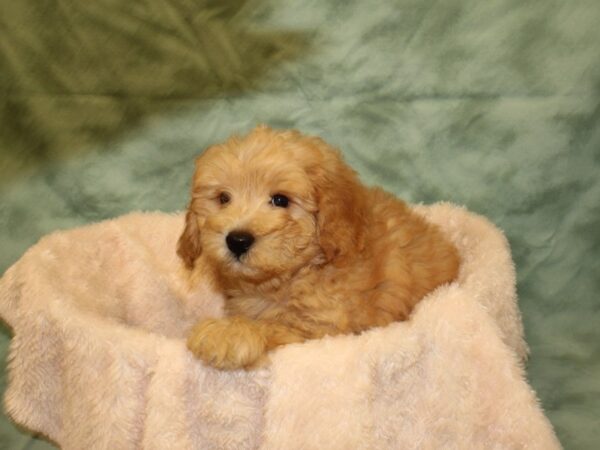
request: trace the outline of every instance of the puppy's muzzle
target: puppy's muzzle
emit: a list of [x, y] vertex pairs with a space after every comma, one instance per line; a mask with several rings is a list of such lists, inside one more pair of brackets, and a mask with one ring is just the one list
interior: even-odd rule
[[227, 246], [232, 253], [239, 259], [242, 255], [248, 251], [254, 242], [255, 239], [253, 235], [247, 232], [243, 231], [232, 231], [226, 236], [226, 240]]

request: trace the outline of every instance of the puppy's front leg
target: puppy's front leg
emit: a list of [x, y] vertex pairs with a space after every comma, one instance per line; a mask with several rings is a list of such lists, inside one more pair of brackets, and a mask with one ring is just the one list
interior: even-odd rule
[[268, 351], [276, 346], [305, 341], [300, 332], [281, 324], [260, 320], [253, 320], [240, 315], [218, 319], [211, 319], [200, 322], [192, 330], [187, 341], [187, 347], [195, 356], [208, 364], [220, 369], [229, 369], [248, 368], [258, 365], [265, 356]]

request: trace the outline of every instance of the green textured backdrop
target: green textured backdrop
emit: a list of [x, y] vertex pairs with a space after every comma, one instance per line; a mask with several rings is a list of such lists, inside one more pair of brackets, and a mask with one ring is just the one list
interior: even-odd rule
[[[318, 134], [340, 147], [366, 183], [379, 184], [412, 202], [451, 200], [487, 216], [506, 231], [517, 264], [519, 293], [531, 355], [527, 374], [566, 449], [599, 449], [600, 407], [600, 8], [598, 0], [543, 1], [509, 0], [382, 0], [378, 1], [320, 0], [141, 0], [133, 3], [115, 0], [0, 0], [0, 273], [41, 236], [56, 229], [82, 225], [135, 210], [179, 211], [185, 205], [193, 157], [209, 144], [262, 122]], [[0, 447], [8, 450], [52, 448], [0, 416]], [[11, 334], [0, 332], [0, 360], [4, 361]], [[0, 388], [7, 382], [2, 368]]]

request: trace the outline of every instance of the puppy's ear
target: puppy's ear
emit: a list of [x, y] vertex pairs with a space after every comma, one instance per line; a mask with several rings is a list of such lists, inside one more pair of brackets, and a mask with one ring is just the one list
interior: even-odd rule
[[179, 239], [177, 246], [177, 255], [181, 258], [188, 269], [193, 269], [195, 261], [200, 255], [202, 251], [200, 243], [200, 230], [198, 224], [197, 216], [193, 211], [191, 203], [186, 213], [185, 222], [185, 227]]
[[363, 248], [364, 244], [366, 197], [366, 192], [357, 175], [343, 160], [339, 151], [330, 147], [318, 138], [316, 142], [320, 152], [320, 163], [312, 169], [312, 177], [316, 192], [318, 210], [317, 215], [317, 220], [319, 236], [319, 243], [328, 260], [340, 262], [358, 252]]
[[198, 187], [199, 171], [202, 163], [209, 153], [213, 152], [212, 147], [208, 147], [201, 155], [196, 158], [194, 173], [192, 179], [191, 200], [187, 209], [185, 219], [185, 227], [178, 241], [177, 248], [177, 255], [181, 258], [188, 269], [193, 269], [195, 260], [200, 256], [202, 250], [200, 240], [200, 226], [198, 225], [199, 217], [194, 208], [195, 197], [199, 194]]

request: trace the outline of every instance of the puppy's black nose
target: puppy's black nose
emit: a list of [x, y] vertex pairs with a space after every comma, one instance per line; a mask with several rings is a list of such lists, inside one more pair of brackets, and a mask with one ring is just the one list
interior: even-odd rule
[[242, 231], [232, 231], [227, 235], [226, 240], [227, 245], [230, 251], [238, 258], [243, 254], [247, 252], [255, 240], [252, 234]]

